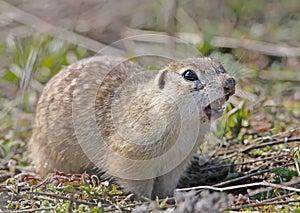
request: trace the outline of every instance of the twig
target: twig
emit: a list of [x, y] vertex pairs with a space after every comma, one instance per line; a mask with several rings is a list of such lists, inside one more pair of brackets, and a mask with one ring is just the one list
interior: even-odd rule
[[296, 199], [294, 200], [281, 201], [273, 202], [269, 202], [254, 203], [242, 205], [230, 208], [225, 209], [227, 210], [238, 210], [249, 207], [268, 206], [266, 205], [278, 205], [291, 203], [300, 202], [300, 199]]
[[165, 2], [164, 0], [165, 6], [165, 27], [166, 31], [171, 37], [169, 38], [167, 43], [166, 43], [168, 51], [170, 51], [171, 52], [174, 48], [175, 50], [175, 41], [173, 37], [176, 29], [176, 22], [175, 24], [176, 14], [177, 10], [178, 0], [166, 0]]
[[269, 172], [275, 170], [279, 168], [283, 168], [289, 166], [294, 165], [294, 163], [290, 163], [288, 164], [287, 164], [283, 166], [281, 166], [274, 168], [267, 169], [253, 173], [251, 173], [247, 175], [236, 178], [223, 182], [222, 182], [218, 184], [213, 185], [215, 186], [221, 186], [231, 184], [231, 183], [243, 180], [253, 176], [260, 175], [264, 173]]
[[[239, 163], [224, 164], [217, 166], [212, 166], [199, 169], [199, 171], [203, 171], [222, 168], [226, 167], [237, 166], [238, 166], [250, 164], [262, 161], [266, 161], [271, 160], [278, 158], [285, 157], [290, 157], [292, 156], [288, 154], [284, 154], [282, 155], [277, 155], [273, 156], [260, 159], [250, 161]], [[222, 158], [221, 160], [223, 160]]]
[[283, 135], [287, 135], [284, 137], [289, 138], [296, 132], [297, 134], [297, 131], [300, 131], [300, 127], [299, 127], [283, 132], [281, 132], [277, 134], [273, 135], [260, 138], [257, 139], [267, 140], [269, 137], [269, 140], [276, 137], [283, 137]]
[[[104, 209], [106, 210], [104, 211], [109, 212], [118, 210], [120, 211], [118, 212], [122, 212], [120, 210], [125, 211], [130, 211], [125, 208], [127, 208], [136, 207], [134, 206], [141, 205], [141, 203], [137, 203], [135, 204], [129, 204], [125, 206], [119, 207], [121, 206], [116, 206], [109, 208], [109, 207]], [[147, 203], [146, 201], [145, 203]]]
[[[251, 174], [258, 171], [262, 168], [268, 167], [269, 168], [271, 166], [273, 167], [271, 168], [275, 168], [277, 164], [278, 165], [281, 165], [291, 162], [292, 159], [288, 158], [290, 159], [286, 159], [275, 161], [277, 162], [268, 161], [256, 166], [252, 166], [254, 167], [249, 170], [250, 171], [245, 172], [246, 175]], [[274, 165], [270, 165], [270, 164], [274, 164]], [[292, 165], [294, 165], [293, 163]]]
[[60, 27], [54, 26], [43, 20], [33, 15], [19, 9], [4, 1], [0, 1], [0, 10], [2, 14], [16, 21], [24, 24], [31, 27], [39, 32], [42, 32], [56, 37], [65, 40], [74, 44], [82, 46], [92, 51], [97, 52], [105, 47], [105, 54], [109, 54], [113, 55], [120, 56], [124, 55], [124, 51], [101, 43], [92, 39], [83, 36]]
[[70, 199], [68, 211], [70, 213], [72, 213], [73, 202], [74, 198], [74, 193], [72, 193]]
[[236, 189], [252, 187], [257, 186], [265, 186], [274, 188], [278, 188], [283, 189], [300, 193], [300, 189], [293, 187], [283, 185], [279, 184], [275, 184], [264, 181], [260, 182], [247, 184], [243, 184], [241, 185], [224, 187], [220, 188], [212, 186], [200, 186], [185, 188], [180, 189], [176, 189], [176, 191], [186, 191], [193, 190], [208, 189], [216, 191], [220, 191], [220, 192], [232, 190]]
[[[280, 137], [283, 138], [283, 136], [285, 141], [287, 139], [285, 138], [290, 138], [294, 135], [293, 134], [298, 132], [299, 130], [300, 132], [300, 127], [299, 127], [286, 131], [287, 132], [282, 132], [274, 135], [262, 137], [260, 137], [254, 140], [253, 143], [257, 143], [260, 144], [266, 142], [270, 142], [271, 140], [276, 141], [280, 140], [276, 138]], [[224, 155], [234, 153], [233, 155], [230, 155], [225, 158], [230, 158], [235, 156], [240, 153], [240, 150], [229, 150], [231, 151], [224, 152], [219, 155]], [[256, 146], [254, 145], [250, 145], [249, 147]], [[247, 149], [246, 147], [245, 149]]]
[[[74, 199], [74, 196], [71, 197], [71, 198], [59, 195], [47, 193], [41, 192], [26, 192], [26, 194], [39, 195], [43, 196], [47, 196], [59, 199], [67, 200], [70, 201], [69, 209], [71, 209], [70, 207], [71, 203], [83, 204], [86, 205], [92, 206], [96, 206], [98, 205], [97, 203], [93, 203], [85, 201], [81, 201]], [[119, 209], [127, 211], [126, 210], [126, 208], [128, 208], [138, 205], [136, 204], [131, 204], [124, 206], [116, 206], [112, 207], [111, 205], [105, 204], [101, 204], [104, 208], [105, 206], [105, 211], [110, 211], [121, 210]]]
[[[26, 194], [37, 195], [43, 196], [47, 196], [56, 198], [66, 200], [70, 200], [68, 201], [73, 202], [81, 204], [93, 206], [97, 206], [97, 203], [94, 203], [85, 201], [81, 201], [73, 199], [69, 197], [53, 194], [41, 192], [26, 192]], [[102, 205], [104, 206], [103, 203]], [[109, 205], [104, 205], [107, 206]]]
[[284, 198], [289, 197], [296, 194], [296, 192], [290, 192], [292, 193], [285, 194], [281, 196], [276, 197], [264, 200], [264, 202], [268, 202], [266, 203], [270, 202], [273, 202]]
[[[256, 144], [250, 145], [247, 147], [241, 150], [231, 150], [224, 153], [221, 153], [225, 155], [230, 154], [232, 155], [227, 156], [225, 157], [227, 158], [231, 158], [241, 153], [245, 153], [250, 151], [251, 150], [261, 148], [267, 146], [271, 146], [280, 144], [284, 143], [288, 143], [300, 141], [300, 138], [285, 138], [283, 139], [274, 141], [266, 142], [260, 144]], [[234, 153], [232, 154], [231, 153]]]
[[0, 30], [0, 38], [3, 39], [7, 37], [9, 35], [13, 35], [19, 37], [17, 38], [22, 38], [27, 37], [32, 35], [34, 31], [31, 27], [30, 29], [28, 26], [21, 25], [23, 26], [16, 26], [12, 28], [2, 30], [1, 32]]
[[280, 184], [276, 184], [263, 181], [263, 184], [264, 182], [265, 186], [268, 186], [274, 188], [279, 188], [287, 190], [296, 192], [300, 192], [300, 189], [293, 187], [288, 186]]
[[[130, 37], [133, 41], [140, 42], [163, 44], [164, 44], [168, 41], [169, 37], [168, 37], [166, 32], [162, 32], [147, 30], [143, 30], [131, 28], [127, 28], [124, 32], [126, 36]], [[174, 33], [175, 37], [180, 39], [175, 39], [175, 43], [178, 44], [186, 44], [187, 42], [192, 44], [196, 44], [201, 42], [202, 40], [201, 36], [198, 35], [200, 34], [192, 33], [181, 32], [178, 32]], [[151, 37], [147, 36], [143, 37], [142, 35], [148, 35], [146, 34], [157, 35]]]
[[227, 48], [242, 48], [248, 50], [257, 52], [261, 52], [265, 54], [270, 55], [285, 57], [300, 57], [300, 48], [279, 45], [266, 42], [250, 40], [246, 39], [238, 39], [226, 37], [216, 36], [211, 40], [211, 45], [218, 47]]
[[15, 213], [29, 213], [33, 212], [46, 211], [50, 211], [54, 210], [54, 207], [46, 207], [48, 208], [43, 208], [29, 209], [19, 210], [13, 212]]
[[274, 81], [279, 81], [284, 82], [282, 81], [295, 82], [299, 82], [300, 80], [300, 74], [297, 72], [288, 72], [272, 71], [272, 72], [265, 70], [261, 70], [258, 77], [261, 79], [273, 80]]
[[[269, 190], [265, 189], [257, 189], [255, 190], [248, 190], [248, 196], [254, 196], [258, 194], [264, 193], [265, 192]], [[296, 180], [288, 181], [290, 182], [285, 182], [284, 184], [288, 186], [296, 185], [300, 183], [300, 178], [298, 178], [300, 177], [296, 178]]]
[[291, 196], [297, 193], [293, 192], [291, 193], [289, 193], [284, 195], [269, 199], [263, 200], [262, 202], [258, 203], [253, 203], [241, 205], [225, 209], [222, 211], [229, 210], [239, 210], [244, 208], [251, 207], [264, 206], [265, 204], [267, 205], [271, 205], [275, 203], [274, 201], [278, 201], [277, 200], [286, 198]]
[[46, 177], [46, 178], [36, 185], [35, 184], [34, 188], [37, 188], [45, 184], [50, 181], [51, 178], [50, 177]]
[[295, 142], [300, 141], [300, 138], [283, 138], [285, 139], [280, 139], [282, 140], [268, 142], [256, 145], [253, 145], [246, 148], [240, 151], [242, 153], [248, 152], [249, 151], [253, 149], [256, 149], [261, 148], [266, 146], [270, 146], [277, 145], [283, 143]]

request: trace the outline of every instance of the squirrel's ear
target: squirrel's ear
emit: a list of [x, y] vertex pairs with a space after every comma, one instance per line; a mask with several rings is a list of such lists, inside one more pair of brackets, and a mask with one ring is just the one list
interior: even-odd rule
[[160, 88], [158, 89], [163, 89], [165, 85], [166, 72], [165, 68], [164, 70], [160, 70], [157, 74], [155, 78], [155, 84]]

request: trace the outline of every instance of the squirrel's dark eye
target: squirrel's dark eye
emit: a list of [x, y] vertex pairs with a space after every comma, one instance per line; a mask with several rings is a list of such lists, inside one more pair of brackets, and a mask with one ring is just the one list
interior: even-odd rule
[[186, 70], [182, 75], [184, 78], [185, 79], [189, 81], [192, 81], [199, 80], [195, 72], [194, 71], [189, 69], [190, 70]]

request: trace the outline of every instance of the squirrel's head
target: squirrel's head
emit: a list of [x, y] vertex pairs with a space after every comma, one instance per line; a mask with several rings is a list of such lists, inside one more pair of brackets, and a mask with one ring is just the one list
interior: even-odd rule
[[167, 95], [171, 95], [174, 100], [181, 102], [186, 102], [195, 101], [200, 111], [205, 113], [209, 119], [216, 119], [222, 115], [224, 108], [225, 101], [227, 101], [231, 95], [235, 94], [235, 87], [236, 83], [233, 77], [230, 76], [219, 62], [209, 57], [202, 57], [200, 58], [190, 58], [179, 61], [175, 61], [170, 63], [161, 69], [157, 75], [155, 81], [159, 90]]

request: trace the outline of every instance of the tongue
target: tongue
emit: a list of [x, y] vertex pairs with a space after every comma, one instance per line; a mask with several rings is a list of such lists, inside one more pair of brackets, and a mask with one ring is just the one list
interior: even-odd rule
[[225, 99], [223, 98], [218, 99], [216, 100], [219, 106], [220, 105], [221, 106], [225, 104]]
[[224, 98], [220, 98], [216, 100], [210, 104], [210, 107], [213, 109], [217, 109], [221, 107], [225, 104], [225, 99]]

